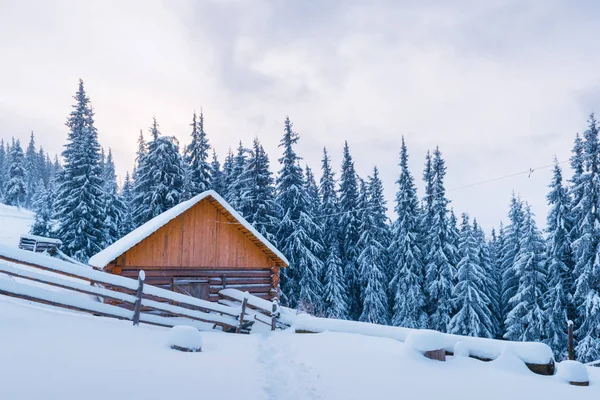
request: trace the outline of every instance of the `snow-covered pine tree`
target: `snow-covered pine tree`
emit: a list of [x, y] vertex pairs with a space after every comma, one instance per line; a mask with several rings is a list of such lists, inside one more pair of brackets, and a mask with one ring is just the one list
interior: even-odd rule
[[133, 170], [132, 177], [131, 177], [134, 183], [138, 178], [138, 170], [140, 166], [141, 161], [148, 151], [148, 146], [144, 138], [142, 130], [141, 129], [137, 140], [138, 148], [136, 152], [136, 156], [134, 165]]
[[103, 179], [104, 183], [103, 188], [103, 200], [105, 211], [105, 225], [106, 229], [105, 246], [108, 246], [120, 238], [122, 233], [122, 227], [126, 211], [126, 207], [119, 193], [116, 177], [115, 167], [111, 149], [109, 147], [108, 155], [104, 165]]
[[4, 142], [4, 139], [0, 139], [0, 201], [3, 201], [4, 197], [4, 187], [6, 176], [6, 171], [8, 162], [7, 161], [7, 155]]
[[493, 273], [493, 285], [495, 289], [492, 297], [495, 297], [496, 307], [492, 309], [493, 315], [493, 322], [496, 323], [496, 328], [493, 333], [495, 338], [500, 339], [504, 333], [504, 315], [502, 311], [502, 275], [501, 268], [502, 254], [502, 249], [504, 246], [504, 227], [501, 221], [498, 232], [493, 228], [491, 234], [491, 239], [488, 244], [489, 246], [492, 263]]
[[276, 243], [276, 239], [275, 235], [279, 218], [279, 210], [275, 198], [275, 193], [274, 180], [270, 169], [268, 156], [257, 138], [254, 138], [252, 149], [248, 150], [248, 156], [242, 173], [239, 178], [240, 186], [243, 190], [240, 194], [241, 201], [239, 211], [266, 239], [272, 243]]
[[419, 218], [420, 212], [414, 180], [408, 168], [408, 154], [406, 145], [403, 136], [400, 157], [400, 175], [397, 181], [398, 189], [395, 200], [396, 201], [395, 210], [397, 218], [392, 225], [389, 253], [392, 272], [392, 279], [390, 283], [390, 291], [393, 296], [393, 308], [392, 325], [420, 329], [427, 328], [428, 324], [424, 288], [424, 274], [422, 254], [419, 244]]
[[213, 149], [213, 153], [212, 160], [210, 167], [210, 188], [219, 194], [224, 198], [224, 188], [223, 173], [221, 170], [221, 166], [217, 155], [216, 150]]
[[348, 290], [348, 300], [350, 319], [359, 319], [361, 312], [360, 288], [358, 280], [358, 266], [357, 261], [359, 254], [357, 245], [360, 238], [360, 224], [358, 212], [358, 182], [353, 160], [347, 142], [345, 142], [343, 152], [343, 160], [341, 170], [339, 193], [339, 199], [340, 217], [339, 224], [340, 246], [340, 255], [344, 268], [344, 275]]
[[31, 131], [29, 143], [25, 152], [25, 170], [26, 174], [25, 177], [27, 192], [25, 203], [25, 207], [32, 208], [32, 200], [36, 190], [39, 186], [39, 181], [42, 177], [39, 168], [38, 154], [35, 145], [35, 140], [33, 131]]
[[460, 233], [459, 253], [461, 258], [457, 266], [457, 282], [453, 290], [453, 300], [456, 312], [448, 324], [448, 333], [469, 336], [492, 338], [492, 322], [490, 317], [491, 313], [489, 308], [490, 300], [485, 292], [486, 279], [480, 257], [476, 235], [470, 224], [468, 215], [463, 212]]
[[8, 205], [23, 207], [26, 205], [27, 195], [27, 186], [26, 179], [25, 158], [19, 139], [11, 145], [8, 160], [8, 165], [6, 175], [6, 180], [4, 183], [4, 202]]
[[385, 199], [383, 193], [383, 185], [377, 167], [374, 167], [373, 174], [369, 179], [367, 189], [367, 200], [360, 228], [361, 235], [359, 241], [359, 247], [361, 251], [357, 260], [359, 268], [359, 280], [363, 289], [361, 292], [362, 308], [359, 320], [365, 322], [383, 324], [389, 324], [389, 307], [387, 289], [388, 283], [386, 271], [389, 266], [388, 248], [390, 243], [389, 226], [387, 222]]
[[451, 262], [456, 259], [457, 250], [453, 245], [450, 235], [450, 225], [448, 207], [449, 200], [445, 196], [444, 179], [446, 171], [445, 163], [437, 146], [433, 154], [431, 170], [432, 175], [431, 202], [431, 224], [424, 242], [427, 253], [425, 257], [426, 285], [430, 322], [430, 328], [445, 332], [453, 312], [452, 301], [452, 291], [454, 286], [455, 266]]
[[551, 208], [547, 217], [547, 226], [546, 230], [548, 234], [546, 250], [548, 277], [548, 290], [545, 294], [545, 328], [546, 342], [553, 350], [557, 359], [565, 355], [567, 350], [567, 321], [576, 315], [567, 315], [571, 309], [571, 294], [573, 290], [573, 261], [570, 236], [572, 225], [570, 213], [570, 199], [567, 190], [563, 185], [562, 171], [555, 157], [553, 176], [549, 192], [547, 196], [547, 202]]
[[580, 237], [579, 227], [582, 223], [582, 214], [579, 214], [581, 210], [575, 207], [582, 202], [581, 201], [584, 194], [584, 182], [583, 178], [584, 174], [584, 166], [585, 158], [584, 145], [580, 135], [578, 133], [575, 138], [571, 156], [570, 159], [570, 164], [573, 174], [569, 182], [569, 196], [571, 200], [571, 204], [570, 206], [572, 223], [570, 235], [572, 242]]
[[320, 306], [323, 292], [317, 273], [323, 268], [322, 260], [316, 255], [322, 253], [322, 247], [314, 238], [319, 227], [314, 220], [314, 216], [310, 214], [311, 205], [305, 186], [302, 168], [298, 165], [300, 158], [295, 152], [294, 147], [299, 138], [298, 134], [292, 130], [292, 122], [286, 116], [284, 133], [279, 146], [283, 148], [283, 155], [279, 160], [282, 167], [277, 178], [277, 202], [282, 212], [282, 219], [277, 234], [279, 246], [290, 262], [290, 266], [283, 270], [281, 282], [284, 302], [293, 308], [297, 306], [309, 310], [318, 310]]
[[230, 148], [226, 157], [223, 164], [222, 177], [222, 184], [223, 188], [221, 193], [223, 198], [228, 202], [231, 203], [234, 198], [235, 194], [234, 186], [236, 178], [233, 172], [235, 163], [235, 158], [231, 149]]
[[133, 203], [133, 183], [130, 177], [129, 172], [127, 172], [122, 186], [120, 195], [124, 208], [123, 214], [121, 223], [119, 227], [119, 236], [122, 237], [135, 229], [135, 225], [133, 219], [133, 209], [132, 211]]
[[138, 226], [159, 215], [183, 201], [185, 186], [185, 170], [183, 161], [179, 151], [179, 142], [173, 137], [161, 136], [155, 118], [151, 130], [153, 140], [148, 143], [148, 152], [140, 161], [138, 168], [138, 179], [135, 183], [135, 192], [134, 203], [136, 208], [134, 212], [134, 220]]
[[246, 190], [245, 184], [247, 183], [242, 176], [246, 165], [248, 148], [247, 150], [240, 141], [238, 145], [237, 151], [233, 161], [233, 165], [231, 171], [231, 185], [228, 190], [229, 198], [228, 202], [232, 205], [232, 207], [238, 211], [247, 207], [244, 207], [242, 195]]
[[504, 244], [502, 248], [502, 257], [500, 265], [500, 270], [502, 278], [502, 285], [501, 308], [503, 321], [505, 321], [508, 313], [511, 308], [510, 304], [510, 299], [516, 295], [519, 284], [518, 278], [515, 274], [514, 266], [520, 247], [520, 241], [524, 216], [522, 200], [513, 192], [510, 203], [509, 214], [508, 212], [509, 223], [504, 230]]
[[[473, 222], [472, 233], [476, 242], [477, 248], [478, 262], [481, 268], [483, 276], [483, 285], [482, 289], [490, 301], [486, 306], [489, 311], [489, 317], [491, 324], [488, 328], [493, 337], [501, 337], [502, 333], [502, 323], [500, 319], [501, 314], [500, 309], [501, 285], [501, 279], [498, 273], [494, 251], [491, 243], [487, 241], [483, 230], [474, 217]], [[492, 230], [493, 235], [495, 236], [494, 230]]]
[[347, 289], [344, 278], [343, 265], [339, 255], [339, 208], [337, 196], [335, 188], [336, 183], [334, 173], [331, 166], [331, 161], [326, 149], [324, 147], [321, 168], [322, 172], [319, 187], [319, 192], [321, 200], [321, 218], [324, 229], [323, 234], [325, 261], [323, 277], [324, 291], [324, 313], [327, 318], [348, 319], [348, 308]]
[[190, 196], [192, 197], [210, 188], [211, 174], [210, 176], [211, 167], [208, 159], [210, 147], [206, 132], [204, 130], [204, 119], [202, 111], [198, 119], [194, 111], [192, 126], [191, 140], [190, 144], [186, 147], [184, 158], [187, 164], [189, 172], [189, 186]]
[[577, 322], [579, 327], [575, 333], [578, 340], [576, 349], [577, 359], [585, 362], [600, 359], [600, 236], [600, 145], [598, 139], [598, 124], [593, 114], [591, 114], [588, 123], [588, 128], [584, 133], [583, 153], [584, 169], [579, 186], [583, 191], [580, 201], [573, 209], [578, 228], [579, 237], [573, 242], [575, 286], [574, 303], [579, 315]]
[[51, 216], [52, 218], [52, 206], [53, 202], [51, 198], [51, 193], [45, 186], [42, 179], [40, 179], [34, 190], [35, 194], [32, 200], [32, 208], [36, 213], [34, 221], [30, 229], [31, 234], [50, 238], [52, 229]]
[[94, 114], [82, 80], [80, 80], [78, 90], [74, 97], [76, 101], [67, 121], [68, 133], [67, 143], [63, 152], [64, 166], [62, 173], [55, 203], [54, 211], [58, 219], [58, 227], [55, 235], [63, 242], [63, 252], [85, 263], [94, 254], [102, 249], [104, 228], [104, 209], [102, 199], [102, 179], [100, 165], [100, 146], [98, 142], [98, 134], [94, 124]]
[[37, 167], [40, 177], [44, 184], [46, 188], [49, 182], [50, 176], [51, 163], [49, 162], [49, 158], [48, 154], [44, 150], [41, 146], [37, 154], [36, 161], [38, 166]]
[[545, 243], [541, 233], [537, 227], [530, 207], [527, 203], [524, 209], [522, 229], [519, 241], [519, 249], [513, 267], [514, 275], [518, 281], [518, 286], [516, 294], [509, 301], [510, 310], [506, 317], [505, 325], [506, 329], [505, 338], [514, 341], [541, 341], [544, 336], [544, 312], [543, 295], [546, 289], [545, 252]]
[[332, 242], [328, 242], [328, 251], [324, 266], [325, 273], [324, 280], [323, 296], [324, 308], [324, 314], [327, 318], [348, 319], [347, 289], [344, 279], [342, 262], [339, 256], [339, 245], [336, 237], [331, 237]]

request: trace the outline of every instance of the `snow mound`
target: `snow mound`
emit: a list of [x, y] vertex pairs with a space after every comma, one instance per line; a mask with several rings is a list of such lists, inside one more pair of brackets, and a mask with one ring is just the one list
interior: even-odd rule
[[436, 331], [430, 330], [420, 330], [409, 334], [405, 341], [405, 345], [410, 347], [421, 352], [425, 352], [435, 350], [443, 349], [445, 342], [444, 334]]
[[567, 382], [577, 382], [575, 383], [589, 382], [589, 378], [588, 373], [586, 366], [581, 363], [577, 361], [571, 360], [566, 360], [557, 364], [557, 376], [563, 380]]
[[470, 355], [470, 351], [468, 345], [463, 342], [459, 341], [454, 345], [454, 349], [453, 353], [455, 357], [469, 357]]
[[196, 328], [184, 325], [177, 325], [170, 329], [167, 344], [170, 348], [182, 351], [191, 352], [200, 352], [202, 349], [203, 340], [202, 335]]
[[500, 356], [489, 363], [494, 366], [503, 370], [520, 374], [534, 374], [530, 371], [521, 358], [516, 355], [511, 346], [506, 346]]

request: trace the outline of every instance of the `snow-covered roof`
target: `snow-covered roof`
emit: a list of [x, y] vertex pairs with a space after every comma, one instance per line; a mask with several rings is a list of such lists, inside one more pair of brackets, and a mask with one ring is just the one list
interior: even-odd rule
[[136, 245], [173, 219], [177, 217], [204, 199], [212, 199], [220, 205], [244, 228], [255, 238], [269, 250], [287, 266], [289, 263], [285, 256], [272, 244], [265, 238], [247, 221], [237, 212], [218, 194], [214, 190], [210, 190], [201, 193], [190, 199], [175, 206], [147, 222], [115, 242], [103, 250], [91, 257], [88, 263], [93, 266], [99, 268], [103, 268], [118, 257]]

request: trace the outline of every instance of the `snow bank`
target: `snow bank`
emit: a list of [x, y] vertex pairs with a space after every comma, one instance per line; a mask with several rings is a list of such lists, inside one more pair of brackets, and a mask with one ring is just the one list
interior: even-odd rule
[[0, 204], [0, 221], [2, 229], [0, 229], [0, 244], [15, 247], [17, 248], [21, 235], [26, 234], [30, 231], [30, 228], [34, 221], [35, 217], [35, 213], [21, 208]]
[[[553, 362], [553, 354], [551, 349], [545, 344], [537, 342], [514, 342], [491, 339], [471, 337], [447, 334], [442, 334], [444, 339], [443, 348], [448, 352], [453, 352], [455, 345], [459, 342], [463, 342], [468, 348], [471, 356], [482, 359], [493, 360], [497, 358], [508, 348], [525, 363], [534, 364], [547, 364]], [[294, 317], [292, 326], [298, 331], [321, 332], [329, 331], [361, 334], [370, 336], [391, 338], [404, 342], [411, 333], [420, 331], [415, 329], [388, 326], [352, 321], [330, 319], [314, 317], [307, 314], [301, 314]]]
[[581, 363], [577, 361], [571, 360], [566, 360], [557, 364], [557, 376], [561, 379], [567, 382], [574, 382], [578, 383], [589, 382], [589, 377], [587, 367]]
[[409, 334], [405, 340], [404, 344], [420, 352], [425, 352], [429, 351], [442, 349], [444, 346], [444, 335], [438, 331], [428, 330], [419, 330]]
[[454, 348], [453, 353], [455, 357], [468, 357], [470, 356], [470, 352], [468, 347], [464, 342], [460, 341], [455, 344]]
[[203, 340], [201, 333], [194, 327], [183, 325], [177, 325], [170, 329], [167, 344], [170, 348], [182, 351], [193, 352], [199, 352], [202, 350]]
[[116, 258], [142, 241], [167, 223], [183, 213], [205, 198], [211, 197], [224, 207], [241, 225], [270, 249], [278, 257], [287, 264], [289, 263], [283, 254], [238, 213], [219, 195], [214, 190], [209, 190], [201, 193], [190, 199], [175, 206], [152, 219], [133, 231], [126, 235], [95, 255], [89, 260], [89, 264], [98, 268], [103, 268]]

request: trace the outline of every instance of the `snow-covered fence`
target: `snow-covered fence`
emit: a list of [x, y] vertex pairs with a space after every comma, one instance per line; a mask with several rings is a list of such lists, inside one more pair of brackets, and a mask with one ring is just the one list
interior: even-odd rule
[[222, 298], [218, 303], [229, 306], [237, 306], [246, 304], [245, 312], [251, 315], [254, 320], [270, 327], [272, 330], [289, 328], [293, 322], [296, 311], [288, 308], [282, 307], [275, 301], [269, 301], [239, 290], [231, 288], [219, 290], [219, 294]]
[[[145, 276], [141, 275], [139, 281], [98, 271], [43, 255], [0, 245], [0, 266], [0, 273], [62, 289], [65, 291], [54, 291], [5, 279], [0, 281], [0, 293], [52, 305], [116, 318], [134, 320], [134, 315], [139, 314], [139, 322], [165, 326], [175, 326], [183, 321], [200, 329], [212, 328], [217, 326], [226, 331], [243, 331], [255, 322], [239, 308], [210, 302], [142, 283]], [[104, 300], [122, 303], [130, 306], [131, 310], [109, 304], [104, 304]], [[75, 295], [74, 292], [96, 296], [101, 302]], [[158, 312], [163, 315], [157, 315], [149, 312]]]
[[[536, 373], [544, 375], [552, 375], [555, 371], [555, 364], [552, 351], [546, 344], [538, 342], [516, 342], [448, 334], [442, 334], [444, 341], [443, 348], [448, 355], [452, 355], [456, 344], [460, 342], [469, 349], [470, 357], [485, 361], [495, 360], [507, 349], [513, 353], [525, 363], [529, 369]], [[313, 317], [307, 314], [301, 314], [292, 317], [292, 325], [296, 332], [303, 333], [315, 333], [328, 331], [361, 334], [370, 336], [390, 338], [405, 342], [409, 335], [420, 331], [415, 329], [380, 325], [369, 323]]]

